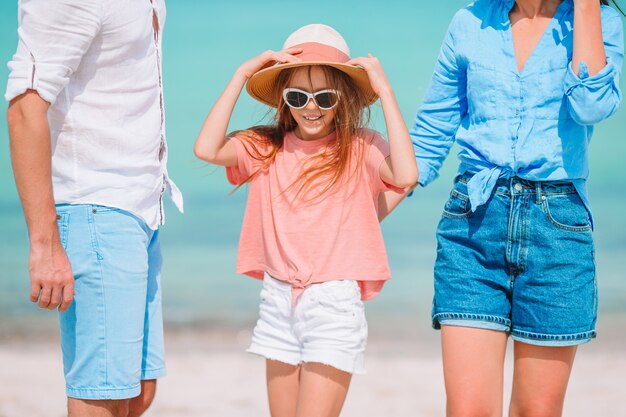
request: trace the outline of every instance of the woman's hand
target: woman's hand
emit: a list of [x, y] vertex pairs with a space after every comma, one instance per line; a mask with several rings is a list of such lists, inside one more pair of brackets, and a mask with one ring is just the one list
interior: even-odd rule
[[268, 50], [253, 58], [243, 63], [237, 70], [247, 79], [251, 78], [255, 73], [278, 62], [279, 63], [289, 63], [298, 62], [302, 61], [296, 55], [302, 52], [302, 48], [290, 48], [280, 51], [276, 51]]
[[379, 60], [370, 54], [366, 57], [359, 57], [349, 60], [347, 64], [361, 67], [367, 72], [372, 88], [377, 95], [380, 96], [392, 91], [391, 86]]

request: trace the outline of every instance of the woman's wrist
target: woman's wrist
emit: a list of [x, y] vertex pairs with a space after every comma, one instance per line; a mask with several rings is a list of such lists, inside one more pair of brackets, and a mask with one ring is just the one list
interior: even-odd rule
[[593, 10], [600, 9], [600, 2], [596, 0], [574, 0], [574, 8], [577, 9], [586, 11], [587, 10]]

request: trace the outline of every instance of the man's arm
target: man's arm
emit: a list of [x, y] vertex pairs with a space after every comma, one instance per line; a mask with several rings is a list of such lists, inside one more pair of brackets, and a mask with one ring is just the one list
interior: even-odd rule
[[31, 302], [38, 302], [40, 308], [67, 310], [72, 301], [74, 293], [74, 279], [69, 261], [60, 241], [51, 181], [51, 147], [47, 113], [50, 104], [41, 98], [36, 91], [30, 90], [11, 101], [7, 112], [10, 140], [11, 157], [16, 185], [23, 208], [30, 239], [29, 270], [31, 283], [30, 296]]

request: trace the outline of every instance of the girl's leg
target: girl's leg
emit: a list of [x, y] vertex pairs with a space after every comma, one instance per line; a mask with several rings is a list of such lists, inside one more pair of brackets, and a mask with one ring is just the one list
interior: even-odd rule
[[297, 412], [294, 414], [298, 417], [338, 417], [345, 401], [352, 374], [342, 371], [330, 366], [319, 363], [310, 362], [302, 364], [300, 379], [300, 390], [298, 395]]
[[270, 411], [272, 417], [295, 417], [300, 383], [300, 366], [295, 366], [285, 363], [268, 359], [266, 362], [266, 373]]
[[442, 325], [442, 349], [445, 385], [447, 397], [447, 417], [501, 417], [503, 407], [503, 370], [507, 339], [507, 333], [500, 331]]
[[576, 346], [560, 347], [538, 346], [515, 341], [514, 348], [515, 356], [512, 394], [509, 417], [561, 417], [565, 394], [576, 351]]

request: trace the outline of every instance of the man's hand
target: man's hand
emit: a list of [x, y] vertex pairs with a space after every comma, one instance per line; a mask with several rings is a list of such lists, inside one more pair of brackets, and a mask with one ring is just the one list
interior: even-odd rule
[[74, 280], [69, 260], [57, 237], [56, 242], [52, 243], [31, 245], [29, 261], [29, 268], [31, 285], [30, 296], [31, 303], [38, 303], [39, 308], [52, 310], [58, 307], [60, 312], [66, 311], [69, 307], [74, 297]]

